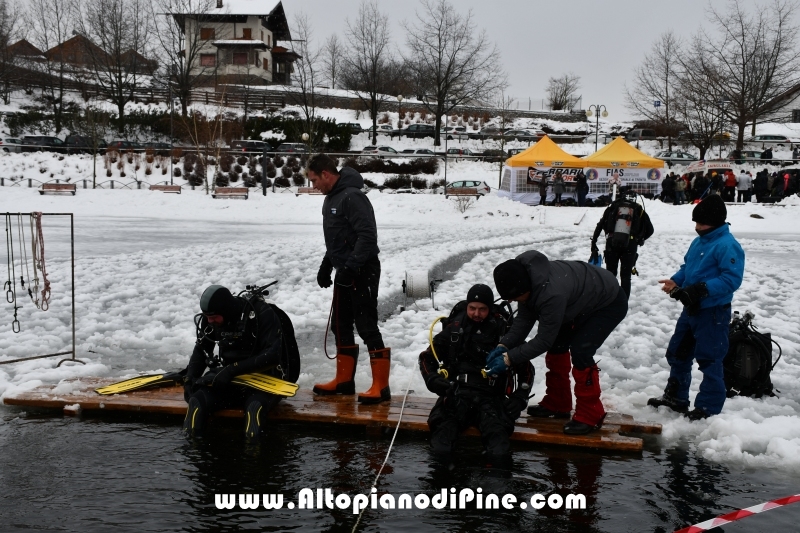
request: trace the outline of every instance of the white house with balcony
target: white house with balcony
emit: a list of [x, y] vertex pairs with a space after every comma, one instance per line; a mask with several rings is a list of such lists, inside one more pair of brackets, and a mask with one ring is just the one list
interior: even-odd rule
[[270, 11], [265, 13], [263, 0], [215, 0], [216, 5], [195, 13], [172, 14], [182, 29], [184, 37], [184, 56], [190, 63], [190, 74], [204, 78], [207, 85], [232, 84], [264, 85], [273, 84], [290, 84], [294, 61], [300, 56], [285, 47], [276, 44], [280, 41], [291, 42], [291, 35], [281, 1]]

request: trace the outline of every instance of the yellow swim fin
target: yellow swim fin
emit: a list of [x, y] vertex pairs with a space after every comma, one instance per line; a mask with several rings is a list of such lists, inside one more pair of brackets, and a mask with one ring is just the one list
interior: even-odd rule
[[179, 372], [174, 372], [163, 374], [140, 376], [115, 383], [95, 389], [98, 394], [105, 395], [117, 394], [137, 390], [153, 387], [168, 386], [183, 382], [184, 371]]
[[290, 397], [295, 396], [296, 392], [299, 388], [299, 385], [266, 374], [256, 373], [237, 375], [230, 381], [234, 384], [245, 386], [280, 396]]

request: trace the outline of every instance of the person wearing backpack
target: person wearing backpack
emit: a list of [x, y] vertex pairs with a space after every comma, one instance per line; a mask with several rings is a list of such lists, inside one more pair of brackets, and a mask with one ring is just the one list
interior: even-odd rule
[[[729, 347], [729, 327], [733, 294], [741, 286], [745, 264], [745, 256], [742, 248], [730, 232], [725, 220], [727, 213], [724, 201], [718, 195], [710, 195], [694, 208], [692, 216], [698, 236], [691, 244], [680, 269], [669, 279], [659, 280], [663, 291], [682, 303], [684, 307], [668, 345], [666, 355], [671, 372], [661, 398], [650, 398], [647, 403], [656, 408], [663, 406], [686, 415], [691, 420], [700, 420], [720, 413], [726, 398], [723, 363]], [[689, 412], [689, 391], [694, 358], [704, 376], [694, 403], [695, 409]]]
[[[575, 412], [563, 428], [564, 434], [583, 435], [601, 427], [606, 414], [600, 398], [599, 369], [594, 359], [596, 351], [627, 314], [628, 300], [612, 273], [581, 261], [550, 260], [538, 251], [530, 250], [497, 266], [493, 273], [495, 284], [500, 295], [505, 300], [518, 302], [518, 313], [511, 327], [488, 357], [486, 371], [488, 375], [503, 376], [510, 369], [546, 353], [546, 394], [539, 405], [527, 408], [529, 416], [544, 418], [569, 418], [572, 407], [572, 392], [570, 388], [570, 369], [574, 380]], [[531, 340], [525, 341], [538, 321], [537, 333]]]
[[605, 251], [605, 259], [606, 267], [615, 277], [619, 266], [620, 274], [620, 284], [626, 295], [630, 297], [631, 287], [631, 276], [638, 256], [637, 249], [655, 232], [649, 217], [642, 207], [630, 197], [630, 193], [626, 191], [604, 211], [603, 215], [596, 227], [591, 240], [591, 253], [598, 253], [597, 241], [601, 232], [605, 233], [606, 238]]
[[513, 367], [509, 373], [498, 378], [484, 377], [481, 371], [486, 365], [486, 355], [496, 347], [501, 337], [507, 330], [511, 316], [500, 307], [494, 304], [494, 293], [488, 285], [476, 284], [468, 290], [466, 299], [456, 304], [448, 317], [442, 321], [444, 327], [433, 339], [433, 343], [419, 355], [419, 368], [428, 389], [439, 397], [428, 418], [428, 424], [431, 431], [431, 443], [434, 453], [444, 458], [448, 457], [458, 437], [469, 426], [476, 426], [480, 431], [490, 464], [506, 464], [510, 456], [509, 436], [513, 433], [516, 420], [527, 405], [535, 370], [528, 360]]
[[735, 201], [736, 188], [737, 180], [735, 175], [733, 171], [729, 169], [724, 174], [724, 182], [723, 199], [728, 202], [732, 202]]

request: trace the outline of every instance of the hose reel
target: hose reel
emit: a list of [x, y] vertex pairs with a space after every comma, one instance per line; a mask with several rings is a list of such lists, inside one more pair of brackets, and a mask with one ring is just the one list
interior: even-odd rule
[[406, 271], [402, 286], [404, 297], [404, 306], [400, 309], [405, 311], [409, 299], [419, 299], [430, 298], [434, 309], [436, 309], [434, 296], [437, 284], [441, 283], [442, 279], [429, 279], [428, 271]]

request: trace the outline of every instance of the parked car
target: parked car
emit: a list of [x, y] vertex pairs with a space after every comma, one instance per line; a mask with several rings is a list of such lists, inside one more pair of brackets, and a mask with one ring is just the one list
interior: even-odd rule
[[150, 151], [158, 155], [163, 156], [168, 156], [170, 152], [172, 147], [169, 143], [161, 142], [149, 141], [151, 142], [145, 142], [142, 146], [146, 151]]
[[346, 123], [345, 125], [349, 127], [351, 134], [358, 134], [363, 132], [364, 130], [362, 126], [358, 123]]
[[377, 155], [386, 154], [395, 154], [399, 153], [393, 148], [388, 146], [374, 146], [370, 145], [363, 148], [362, 153], [367, 154], [373, 154]]
[[629, 132], [625, 137], [626, 141], [656, 140], [657, 136], [655, 130], [649, 129], [634, 129]]
[[655, 155], [655, 158], [663, 160], [670, 166], [674, 164], [686, 164], [698, 160], [698, 158], [691, 154], [681, 151], [662, 151]]
[[[70, 135], [65, 138], [64, 143], [67, 153], [71, 154], [80, 153], [91, 153], [94, 147], [94, 143], [91, 138], [92, 137], [77, 135]], [[97, 139], [97, 150], [102, 153], [107, 147], [107, 143], [101, 139]]]
[[235, 140], [230, 143], [231, 151], [249, 153], [263, 153], [265, 150], [269, 152], [272, 151], [272, 146], [264, 141], [254, 140]]
[[434, 150], [426, 149], [405, 149], [400, 153], [403, 154], [425, 155], [434, 156], [435, 154], [436, 153], [432, 151]]
[[504, 130], [500, 128], [492, 126], [488, 126], [483, 128], [477, 132], [470, 133], [469, 137], [473, 139], [483, 139], [494, 138], [496, 139], [501, 137]]
[[503, 136], [508, 140], [513, 140], [529, 142], [532, 141], [537, 141], [546, 135], [542, 130], [535, 130], [535, 131], [524, 129], [518, 129], [516, 130], [509, 130], [505, 132]]
[[[481, 181], [475, 181], [468, 180], [464, 181], [458, 181], [449, 183], [446, 185], [446, 189], [461, 188], [476, 188], [479, 195], [483, 196], [490, 193], [491, 189], [485, 182]], [[445, 190], [445, 195], [447, 195], [447, 190]]]
[[63, 153], [65, 152], [64, 141], [57, 137], [51, 136], [33, 136], [27, 135], [22, 138], [22, 145], [21, 147], [23, 152], [49, 151]]
[[[503, 161], [512, 155], [508, 154], [502, 150], [496, 149], [487, 149], [482, 152], [481, 157], [482, 160], [488, 162], [496, 162]], [[513, 153], [518, 153], [525, 150], [523, 149], [515, 149]]]
[[20, 139], [16, 138], [9, 138], [0, 138], [0, 146], [3, 152], [9, 153], [10, 152], [22, 152], [22, 143]]
[[609, 143], [614, 140], [614, 136], [607, 134], [600, 134], [595, 138], [595, 134], [591, 134], [583, 139], [583, 143], [589, 144], [593, 144], [597, 141], [598, 145], [604, 145]]
[[281, 143], [275, 150], [275, 152], [280, 153], [310, 153], [309, 147], [303, 143]]
[[435, 133], [435, 129], [433, 125], [423, 124], [413, 124], [402, 130], [404, 136], [411, 138], [420, 138], [429, 137], [433, 138]]
[[781, 144], [785, 145], [800, 144], [800, 139], [795, 138], [791, 138], [785, 135], [757, 135], [744, 140], [748, 143], [773, 144]]
[[131, 150], [136, 150], [141, 148], [141, 145], [135, 142], [131, 141], [120, 140], [116, 140], [109, 143], [106, 148], [106, 151], [115, 151], [119, 152]]
[[742, 150], [737, 154], [736, 149], [727, 154], [727, 160], [735, 160], [740, 164], [746, 161], [760, 160], [761, 152], [754, 150]]
[[392, 133], [393, 129], [391, 125], [389, 124], [377, 124], [376, 129], [378, 134], [384, 134], [388, 135]]
[[468, 139], [469, 135], [465, 126], [448, 126], [441, 129], [441, 135], [445, 135], [448, 140], [459, 140]]
[[467, 148], [449, 148], [447, 152], [448, 157], [477, 156], [479, 154]]

